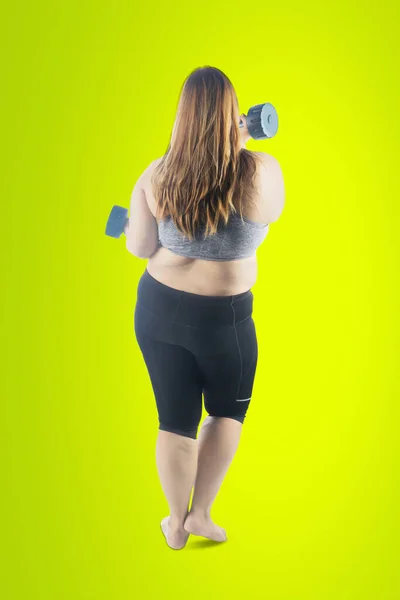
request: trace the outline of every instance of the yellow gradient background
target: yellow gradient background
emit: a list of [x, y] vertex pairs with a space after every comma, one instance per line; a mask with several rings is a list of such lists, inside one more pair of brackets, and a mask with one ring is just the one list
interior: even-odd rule
[[[1, 346], [2, 546], [0, 594], [4, 600], [126, 600], [130, 599], [285, 600], [394, 600], [400, 598], [399, 557], [399, 134], [399, 3], [384, 0], [372, 6], [358, 0], [352, 2], [204, 3], [42, 2], [3, 6], [1, 22], [2, 123], [1, 234], [2, 277]], [[259, 361], [253, 396], [239, 449], [214, 506], [213, 518], [227, 530], [229, 543], [217, 546], [195, 537], [181, 553], [168, 549], [158, 525], [168, 511], [154, 465], [157, 416], [150, 381], [132, 329], [137, 285], [147, 263], [128, 254], [123, 241], [104, 236], [106, 218], [113, 203], [127, 206], [134, 183], [148, 164], [165, 153], [182, 83], [192, 68], [205, 65], [218, 66], [232, 79], [243, 112], [258, 102], [272, 102], [279, 114], [279, 134], [271, 140], [248, 143], [248, 148], [273, 153], [283, 167], [287, 205], [258, 252], [259, 277], [254, 289], [254, 315], [259, 341]]]

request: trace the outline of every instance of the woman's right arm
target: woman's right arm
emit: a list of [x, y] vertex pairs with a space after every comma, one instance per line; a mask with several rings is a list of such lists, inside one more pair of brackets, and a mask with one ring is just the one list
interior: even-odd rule
[[257, 152], [261, 160], [260, 179], [260, 210], [264, 217], [266, 224], [277, 221], [283, 210], [285, 202], [285, 190], [282, 170], [276, 158], [264, 152]]

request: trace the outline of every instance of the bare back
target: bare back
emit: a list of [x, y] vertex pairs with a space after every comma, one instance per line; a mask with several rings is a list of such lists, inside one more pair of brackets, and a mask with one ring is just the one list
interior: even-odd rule
[[[148, 260], [147, 267], [149, 274], [162, 283], [176, 289], [195, 294], [211, 296], [226, 296], [243, 293], [253, 287], [257, 279], [257, 260], [256, 256], [240, 260], [221, 262], [188, 258], [178, 255], [161, 246]], [[268, 192], [267, 170], [262, 167], [257, 170], [256, 181], [257, 197], [253, 199], [254, 204], [244, 209], [243, 214], [250, 220], [264, 224], [277, 220], [277, 206], [273, 207], [274, 200]], [[154, 217], [156, 217], [156, 200], [151, 188], [150, 180], [152, 169], [149, 170], [144, 189], [149, 208]], [[267, 166], [271, 160], [277, 165], [274, 157], [261, 153], [257, 154], [263, 154], [263, 164]], [[156, 166], [161, 159], [153, 163], [152, 168]], [[280, 194], [283, 195], [283, 186]], [[268, 195], [271, 200], [267, 201]]]

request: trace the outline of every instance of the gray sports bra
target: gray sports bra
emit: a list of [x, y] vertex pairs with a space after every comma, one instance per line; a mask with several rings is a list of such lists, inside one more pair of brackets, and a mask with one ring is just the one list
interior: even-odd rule
[[250, 220], [243, 216], [243, 223], [239, 214], [231, 213], [228, 223], [219, 227], [217, 233], [204, 239], [204, 228], [201, 234], [197, 234], [195, 240], [191, 241], [178, 230], [170, 216], [158, 223], [158, 228], [160, 245], [179, 255], [189, 258], [216, 261], [226, 261], [237, 260], [255, 256], [256, 249], [264, 241], [269, 229], [269, 224], [258, 223]]

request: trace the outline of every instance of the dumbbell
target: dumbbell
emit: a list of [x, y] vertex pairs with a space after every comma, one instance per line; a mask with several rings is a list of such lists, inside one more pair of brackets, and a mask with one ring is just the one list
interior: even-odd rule
[[[247, 127], [252, 138], [257, 140], [261, 139], [272, 138], [277, 133], [278, 127], [278, 118], [276, 110], [272, 104], [268, 103], [262, 103], [254, 106], [250, 108], [246, 117], [246, 121]], [[239, 126], [240, 128], [245, 125], [240, 121]]]
[[127, 215], [129, 209], [116, 205], [112, 207], [106, 226], [106, 235], [111, 237], [118, 238], [124, 233], [125, 226], [129, 221]]

